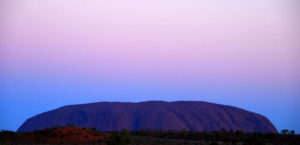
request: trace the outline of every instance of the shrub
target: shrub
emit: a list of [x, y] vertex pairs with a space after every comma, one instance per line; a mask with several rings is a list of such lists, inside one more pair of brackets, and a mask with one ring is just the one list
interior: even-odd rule
[[105, 141], [107, 144], [108, 145], [126, 145], [130, 144], [131, 141], [130, 134], [126, 129], [123, 129], [119, 132], [114, 131], [110, 132], [110, 133], [108, 137]]

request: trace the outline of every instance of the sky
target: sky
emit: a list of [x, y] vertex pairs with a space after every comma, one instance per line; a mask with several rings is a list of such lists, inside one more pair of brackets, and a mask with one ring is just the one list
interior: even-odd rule
[[188, 100], [205, 101], [235, 106], [264, 115], [275, 125], [278, 130], [289, 129], [300, 133], [300, 106], [300, 76], [300, 2], [296, 0], [253, 0], [249, 1], [231, 0], [113, 0], [106, 1], [100, 0], [0, 0], [0, 125], [0, 129], [15, 131], [27, 118], [65, 105], [107, 101], [135, 102], [153, 100], [175, 101], [180, 100]]

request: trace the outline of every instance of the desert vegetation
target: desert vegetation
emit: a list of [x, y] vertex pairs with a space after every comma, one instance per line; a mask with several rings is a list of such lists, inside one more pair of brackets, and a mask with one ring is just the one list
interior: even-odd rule
[[49, 128], [32, 132], [23, 132], [1, 131], [0, 134], [0, 145], [296, 145], [300, 144], [300, 135], [296, 134], [294, 130], [283, 130], [279, 133], [267, 133], [251, 132], [245, 133], [241, 131], [228, 131], [224, 130], [208, 132], [188, 131], [166, 131], [150, 130], [128, 131], [124, 129], [118, 131], [102, 132], [92, 128], [89, 129], [80, 127], [69, 126], [67, 127], [59, 127]]

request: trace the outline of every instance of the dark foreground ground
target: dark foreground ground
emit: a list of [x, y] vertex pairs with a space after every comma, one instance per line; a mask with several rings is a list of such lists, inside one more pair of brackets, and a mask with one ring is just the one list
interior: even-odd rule
[[70, 126], [68, 127], [59, 127], [37, 131], [29, 133], [2, 131], [0, 133], [0, 145], [300, 145], [300, 135], [296, 134], [292, 131], [284, 130], [281, 134], [267, 133], [269, 134], [257, 133], [244, 133], [240, 131], [225, 131], [225, 130], [213, 132], [203, 132], [181, 131], [162, 131], [144, 130], [132, 132], [124, 130], [116, 132], [101, 132], [94, 129], [87, 129], [79, 127], [74, 127]]

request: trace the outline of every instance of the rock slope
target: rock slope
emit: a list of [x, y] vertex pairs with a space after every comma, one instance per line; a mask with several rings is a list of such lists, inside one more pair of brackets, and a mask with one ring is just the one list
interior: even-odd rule
[[123, 128], [130, 130], [150, 129], [157, 130], [176, 130], [211, 131], [224, 129], [227, 130], [240, 130], [246, 132], [277, 132], [277, 131], [273, 124], [264, 116], [235, 107], [211, 103], [199, 101], [178, 101], [174, 102], [154, 101], [150, 101], [146, 102], [135, 103], [123, 102], [104, 102], [66, 106], [40, 114], [26, 120], [17, 131], [23, 132], [27, 132], [58, 126], [66, 126], [70, 124], [77, 126], [92, 128], [105, 131], [114, 130], [119, 130]]

